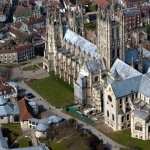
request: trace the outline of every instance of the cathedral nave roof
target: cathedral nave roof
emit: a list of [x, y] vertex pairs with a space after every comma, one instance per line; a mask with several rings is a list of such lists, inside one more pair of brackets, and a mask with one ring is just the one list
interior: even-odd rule
[[95, 45], [79, 35], [69, 29], [68, 29], [65, 34], [64, 39], [65, 40], [73, 45], [75, 45], [75, 46], [80, 48], [80, 50], [87, 53], [88, 54], [89, 54], [93, 57], [98, 55], [97, 53], [97, 49], [96, 45]]

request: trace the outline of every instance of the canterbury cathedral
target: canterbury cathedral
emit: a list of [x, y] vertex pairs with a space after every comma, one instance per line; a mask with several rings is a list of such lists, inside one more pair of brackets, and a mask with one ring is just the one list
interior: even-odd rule
[[[141, 66], [139, 62], [136, 70], [133, 63], [127, 64], [126, 60], [127, 34], [125, 24], [120, 16], [114, 12], [113, 4], [110, 5], [106, 3], [105, 5], [100, 5], [97, 10], [97, 23], [96, 44], [92, 43], [85, 38], [83, 14], [81, 5], [74, 10], [72, 10], [68, 6], [68, 10], [63, 14], [59, 12], [55, 13], [47, 10], [46, 31], [46, 43], [43, 61], [43, 68], [49, 72], [53, 72], [65, 81], [74, 86], [74, 97], [75, 103], [83, 106], [84, 107], [93, 108], [96, 113], [103, 113], [105, 123], [115, 131], [131, 128], [131, 135], [133, 137], [145, 140], [150, 139], [150, 68], [144, 73], [138, 70]], [[130, 11], [129, 15], [131, 15]]]

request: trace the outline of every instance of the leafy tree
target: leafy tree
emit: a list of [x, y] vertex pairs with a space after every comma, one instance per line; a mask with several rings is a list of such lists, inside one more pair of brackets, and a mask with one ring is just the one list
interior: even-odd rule
[[150, 25], [147, 25], [146, 27], [146, 31], [149, 35], [150, 33]]

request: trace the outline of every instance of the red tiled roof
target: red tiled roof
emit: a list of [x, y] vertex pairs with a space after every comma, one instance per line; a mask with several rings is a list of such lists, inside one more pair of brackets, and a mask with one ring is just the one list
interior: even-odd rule
[[109, 4], [110, 3], [106, 0], [96, 0], [96, 4], [101, 7], [106, 8]]
[[47, 19], [43, 16], [41, 17], [31, 16], [29, 19], [28, 23], [26, 24], [31, 25], [39, 23], [43, 22]]
[[15, 13], [14, 11], [14, 16], [23, 16], [27, 14], [32, 12], [32, 10], [31, 6], [26, 7], [18, 5], [16, 8]]
[[27, 49], [33, 48], [32, 47], [32, 45], [30, 44], [21, 44], [15, 47], [17, 48], [15, 49], [17, 52], [26, 50]]
[[24, 44], [11, 45], [7, 47], [7, 46], [4, 47], [0, 49], [0, 53], [2, 54], [3, 53], [17, 53], [28, 50], [33, 47], [31, 43], [22, 43]]
[[29, 110], [29, 104], [28, 106], [27, 102], [25, 98], [22, 98], [22, 99], [18, 101], [19, 108], [20, 112], [20, 121], [26, 121], [31, 118], [32, 118], [32, 116]]

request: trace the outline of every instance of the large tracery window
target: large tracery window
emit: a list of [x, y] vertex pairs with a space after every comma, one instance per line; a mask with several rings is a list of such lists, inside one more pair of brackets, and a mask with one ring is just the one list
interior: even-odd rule
[[138, 121], [135, 125], [135, 130], [142, 131], [142, 124], [139, 122]]

